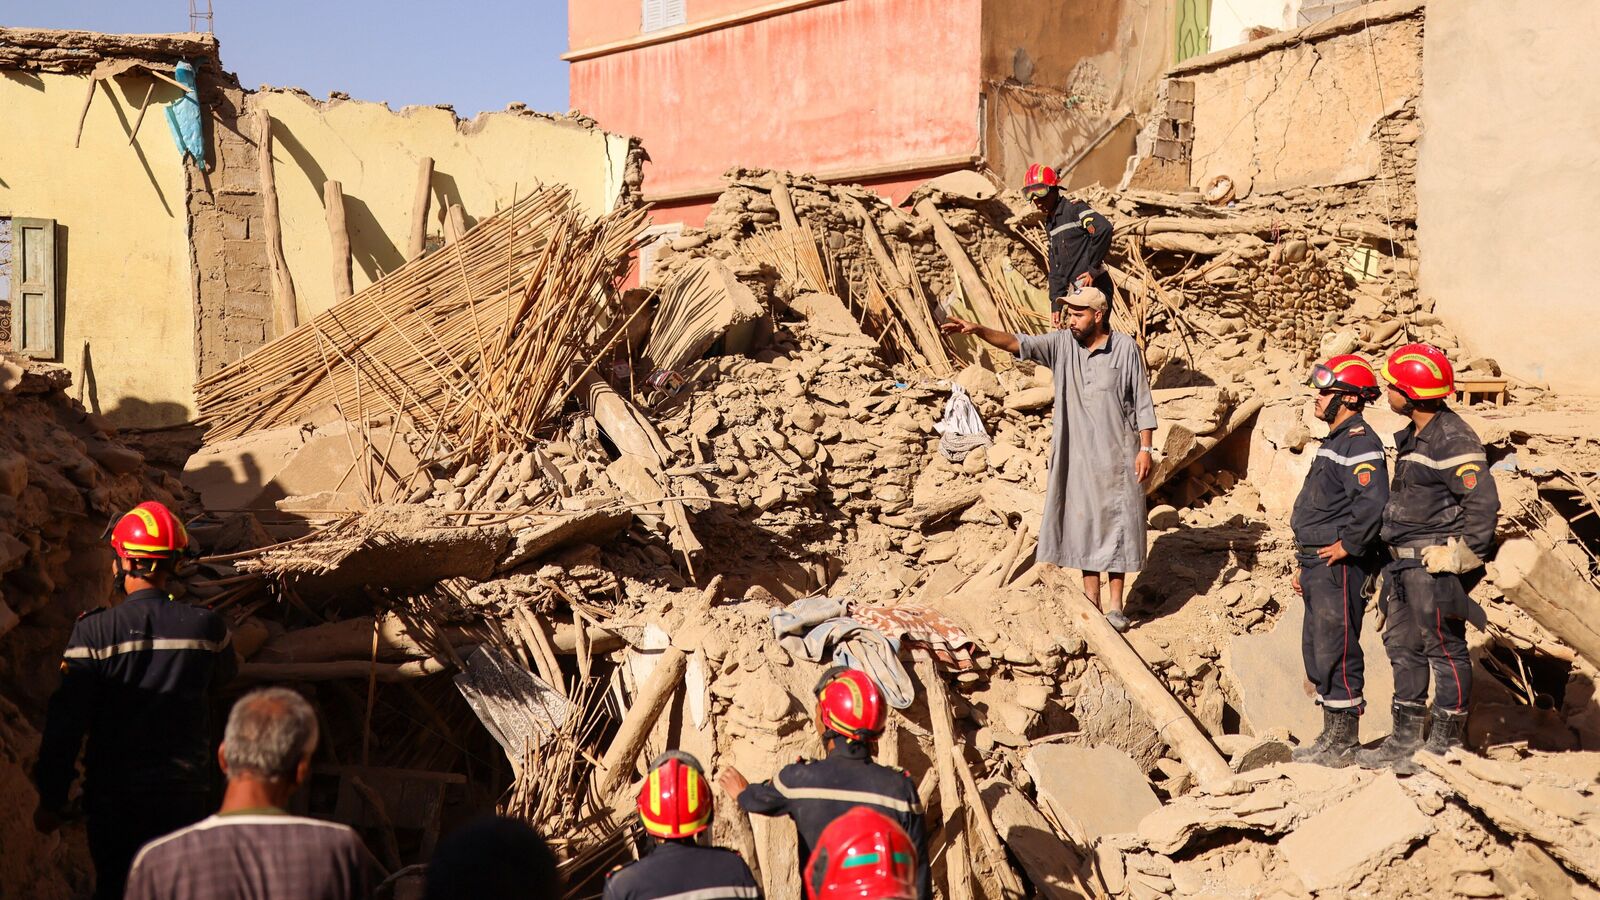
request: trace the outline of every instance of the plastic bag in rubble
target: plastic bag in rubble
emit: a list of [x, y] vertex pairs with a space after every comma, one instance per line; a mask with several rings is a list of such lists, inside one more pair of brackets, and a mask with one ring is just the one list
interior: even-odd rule
[[909, 707], [914, 700], [915, 690], [910, 678], [898, 658], [898, 643], [875, 629], [845, 615], [848, 609], [846, 601], [827, 597], [813, 597], [799, 600], [784, 608], [772, 610], [769, 617], [780, 644], [791, 655], [814, 662], [829, 662], [863, 671], [877, 684], [891, 707], [901, 710]]
[[959, 463], [974, 449], [991, 445], [993, 440], [987, 434], [976, 407], [962, 385], [952, 383], [950, 395], [945, 405], [943, 416], [934, 429], [941, 434], [940, 452], [949, 461]]

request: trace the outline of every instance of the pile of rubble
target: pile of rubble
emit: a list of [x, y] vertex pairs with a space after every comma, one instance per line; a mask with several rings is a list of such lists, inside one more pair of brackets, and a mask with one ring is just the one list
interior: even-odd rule
[[[899, 208], [868, 192], [780, 173], [737, 171], [703, 229], [674, 239], [639, 292], [603, 289], [626, 257], [639, 222], [624, 211], [611, 220], [613, 239], [549, 250], [594, 224], [554, 215], [554, 194], [508, 210], [207, 381], [201, 395], [216, 428], [183, 477], [207, 512], [199, 530], [210, 553], [190, 591], [234, 621], [246, 682], [294, 682], [315, 695], [330, 725], [311, 810], [357, 824], [390, 869], [423, 859], [442, 828], [490, 804], [537, 821], [562, 852], [574, 896], [629, 851], [628, 786], [654, 752], [675, 746], [762, 779], [795, 756], [820, 752], [807, 717], [815, 676], [842, 651], [867, 662], [897, 706], [880, 754], [917, 778], [931, 816], [936, 879], [943, 897], [1222, 895], [1591, 895], [1596, 761], [1595, 652], [1572, 616], [1571, 598], [1594, 595], [1588, 532], [1557, 507], [1590, 496], [1582, 446], [1497, 421], [1545, 401], [1534, 385], [1514, 388], [1513, 407], [1475, 410], [1508, 485], [1504, 531], [1533, 545], [1481, 590], [1492, 623], [1476, 654], [1487, 671], [1472, 741], [1494, 759], [1451, 759], [1409, 779], [1288, 764], [1290, 746], [1315, 732], [1301, 680], [1287, 513], [1315, 435], [1301, 382], [1312, 357], [1356, 350], [1376, 354], [1407, 339], [1455, 345], [1416, 293], [1410, 222], [1379, 222], [1344, 188], [1213, 206], [1190, 194], [1096, 193], [1089, 198], [1114, 218], [1115, 322], [1143, 345], [1155, 387], [1162, 460], [1150, 481], [1150, 568], [1131, 583], [1128, 640], [1098, 632], [1081, 595], [1032, 562], [1051, 430], [1049, 372], [938, 334], [939, 319], [954, 314], [1039, 333], [1046, 328], [1041, 230], [1031, 207], [973, 172], [935, 180]], [[724, 812], [715, 835], [759, 866], [769, 897], [798, 897], [792, 836], [775, 823]], [[957, 442], [939, 430], [948, 403], [970, 398], [984, 431]], [[1367, 739], [1385, 731], [1381, 649], [1373, 639]], [[515, 364], [536, 320], [568, 338], [529, 368]], [[136, 463], [104, 505], [113, 511], [141, 490]], [[1549, 794], [1530, 804], [1505, 788]]]

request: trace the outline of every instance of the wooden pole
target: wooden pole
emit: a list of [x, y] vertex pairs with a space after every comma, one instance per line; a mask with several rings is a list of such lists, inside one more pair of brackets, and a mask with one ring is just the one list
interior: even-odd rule
[[800, 231], [799, 223], [787, 186], [782, 182], [780, 174], [774, 173], [772, 195], [779, 219], [781, 229], [798, 235]]
[[416, 259], [422, 255], [426, 246], [427, 221], [431, 198], [431, 181], [434, 169], [434, 160], [430, 157], [423, 157], [419, 162], [418, 178], [412, 211], [411, 226], [407, 251], [407, 260]]
[[79, 148], [81, 137], [89, 110], [100, 82], [99, 76], [91, 76], [88, 85], [88, 90], [85, 96], [77, 124], [74, 141], [74, 148]]
[[341, 303], [353, 295], [350, 246], [341, 183], [335, 180], [329, 180], [325, 183], [324, 198], [330, 238], [333, 293], [335, 303]]
[[1019, 897], [1025, 895], [1024, 885], [1010, 865], [1005, 852], [1005, 847], [982, 797], [960, 746], [953, 749], [954, 766], [967, 800], [965, 808], [971, 812], [975, 830], [982, 840], [991, 865], [1007, 896]]
[[947, 880], [946, 900], [973, 900], [964, 809], [961, 803], [958, 778], [955, 768], [956, 749], [952, 716], [945, 684], [934, 666], [931, 655], [925, 650], [917, 649], [915, 667], [925, 690], [934, 739], [941, 812], [946, 840], [944, 856]]
[[1001, 322], [999, 307], [956, 235], [943, 219], [937, 208], [931, 200], [925, 199], [916, 204], [915, 209], [919, 216], [931, 226], [936, 241], [954, 269], [965, 294], [981, 322], [996, 325]]
[[260, 187], [263, 204], [263, 219], [272, 287], [273, 301], [280, 336], [298, 327], [297, 297], [283, 248], [281, 224], [272, 158], [271, 117], [264, 107], [258, 106], [254, 113], [256, 128]]
[[[676, 647], [669, 647], [658, 659], [648, 681], [642, 688], [625, 716], [595, 774], [595, 800], [605, 804], [616, 789], [630, 780], [634, 762], [660, 715], [667, 707], [682, 681], [687, 661], [687, 653]], [[716, 576], [702, 592], [700, 598], [686, 611], [687, 621], [695, 621], [696, 616], [711, 607], [721, 587], [721, 576]]]
[[1490, 565], [1490, 573], [1505, 596], [1552, 634], [1568, 645], [1593, 666], [1600, 667], [1600, 590], [1569, 563], [1527, 539], [1507, 541]]
[[1235, 777], [1231, 768], [1194, 721], [1190, 712], [1176, 699], [1153, 673], [1135, 650], [1088, 599], [1079, 586], [1070, 582], [1058, 567], [1048, 566], [1042, 573], [1050, 595], [1060, 603], [1096, 657], [1119, 678], [1131, 698], [1150, 719], [1160, 737], [1176, 752], [1181, 762], [1188, 766], [1200, 785], [1214, 784]]

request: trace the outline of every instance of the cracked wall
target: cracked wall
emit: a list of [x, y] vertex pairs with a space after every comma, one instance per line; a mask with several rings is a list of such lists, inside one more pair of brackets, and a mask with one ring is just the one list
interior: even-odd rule
[[286, 255], [295, 286], [301, 322], [327, 309], [333, 301], [331, 244], [323, 199], [325, 181], [341, 181], [352, 256], [353, 285], [356, 292], [404, 263], [420, 158], [435, 159], [429, 222], [430, 245], [442, 241], [441, 215], [450, 204], [461, 204], [468, 227], [540, 184], [565, 184], [582, 205], [596, 213], [612, 209], [627, 190], [630, 141], [577, 118], [555, 117], [516, 110], [483, 114], [463, 122], [448, 107], [409, 107], [397, 112], [380, 103], [350, 100], [316, 101], [295, 90], [268, 90], [250, 95], [250, 106], [263, 105], [273, 119], [273, 160]]
[[1419, 4], [1392, 4], [1412, 13], [1377, 22], [1374, 15], [1355, 22], [1347, 15], [1317, 26], [1192, 60], [1168, 73], [1194, 81], [1196, 94], [1192, 182], [1202, 186], [1221, 174], [1233, 178], [1238, 196], [1306, 187], [1348, 184], [1380, 176], [1384, 146], [1374, 137], [1375, 125], [1416, 97], [1421, 91], [1423, 24]]

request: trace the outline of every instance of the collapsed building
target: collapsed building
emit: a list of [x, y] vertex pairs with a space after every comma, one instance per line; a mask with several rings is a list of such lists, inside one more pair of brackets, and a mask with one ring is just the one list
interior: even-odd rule
[[[356, 825], [404, 891], [443, 829], [490, 807], [534, 821], [559, 850], [572, 896], [594, 895], [602, 872], [637, 852], [629, 790], [645, 760], [671, 746], [760, 778], [819, 748], [808, 723], [811, 684], [841, 650], [871, 663], [895, 708], [879, 754], [917, 779], [929, 818], [936, 888], [944, 898], [1228, 896], [1595, 896], [1600, 880], [1600, 663], [1596, 449], [1579, 400], [1502, 366], [1482, 342], [1469, 353], [1422, 286], [1416, 179], [1423, 6], [1383, 3], [1169, 71], [1123, 186], [1084, 194], [1113, 221], [1114, 324], [1143, 346], [1155, 391], [1162, 459], [1149, 483], [1150, 566], [1130, 584], [1128, 638], [1107, 635], [1067, 580], [1032, 563], [1050, 432], [1050, 373], [937, 332], [947, 314], [1038, 332], [1047, 327], [1042, 229], [1023, 199], [976, 171], [941, 176], [896, 206], [872, 192], [785, 172], [735, 169], [704, 224], [655, 245], [649, 277], [634, 290], [614, 285], [647, 237], [646, 212], [627, 202], [594, 208], [560, 183], [528, 188], [361, 289], [307, 311], [297, 327], [202, 374], [195, 391], [205, 442], [192, 456], [155, 434], [115, 431], [72, 401], [61, 369], [17, 361], [0, 412], [18, 435], [4, 492], [16, 500], [0, 627], [8, 670], [1, 784], [20, 809], [33, 803], [25, 778], [56, 641], [108, 586], [65, 574], [104, 568], [97, 520], [149, 495], [182, 505], [208, 552], [186, 590], [233, 622], [245, 684], [291, 683], [317, 700], [327, 736], [304, 809]], [[1478, 593], [1488, 624], [1472, 634], [1477, 686], [1465, 753], [1425, 762], [1421, 775], [1321, 769], [1287, 761], [1318, 727], [1302, 677], [1288, 510], [1315, 449], [1303, 377], [1312, 360], [1352, 350], [1376, 356], [1411, 339], [1435, 342], [1459, 361], [1462, 410], [1489, 447], [1503, 499], [1500, 551]], [[1380, 52], [1368, 115], [1286, 127], [1279, 112], [1223, 90], [1272, 65], [1349, 86]], [[745, 854], [771, 897], [800, 897], [792, 827], [739, 814], [724, 800], [713, 837]], [[10, 823], [0, 885], [66, 897], [84, 880], [82, 847], [32, 834]], [[1286, 160], [1217, 125], [1255, 108], [1254, 129], [1316, 130], [1323, 149]], [[1383, 647], [1369, 628], [1366, 741], [1388, 731]], [[940, 431], [956, 387], [974, 403], [983, 433]], [[1396, 418], [1373, 409], [1373, 427], [1392, 435]]]

